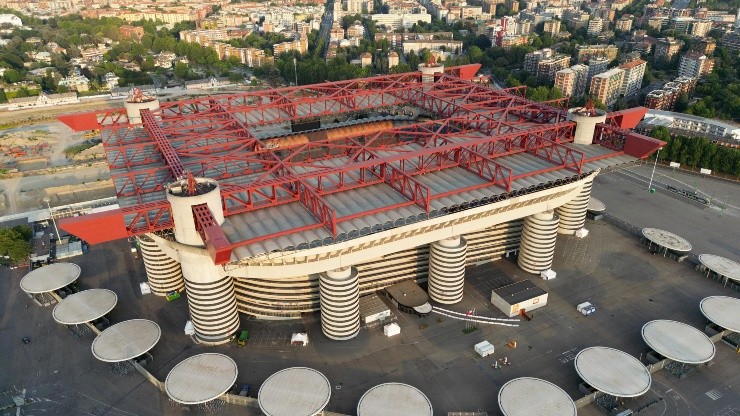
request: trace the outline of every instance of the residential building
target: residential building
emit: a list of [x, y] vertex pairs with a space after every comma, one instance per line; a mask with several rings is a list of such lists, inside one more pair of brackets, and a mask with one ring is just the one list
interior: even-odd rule
[[603, 20], [599, 17], [595, 17], [591, 19], [590, 19], [588, 23], [587, 32], [588, 35], [593, 36], [600, 34], [603, 30], [604, 26]]
[[84, 92], [89, 91], [89, 79], [83, 75], [75, 74], [61, 79], [58, 83], [58, 85], [65, 86], [71, 91]]
[[577, 61], [581, 62], [585, 62], [594, 57], [602, 57], [610, 61], [616, 59], [619, 51], [618, 47], [614, 45], [609, 45], [602, 44], [598, 45], [580, 45], [576, 46]]
[[736, 125], [712, 119], [674, 112], [658, 110], [649, 110], [646, 114], [644, 119], [639, 126], [640, 130], [648, 131], [657, 126], [663, 126], [667, 128], [674, 134], [678, 134], [693, 137], [706, 137], [712, 140], [718, 140], [735, 145], [740, 144], [740, 128]]
[[404, 28], [409, 29], [418, 22], [431, 23], [432, 15], [425, 13], [415, 13], [413, 14], [374, 14], [370, 16], [372, 20], [374, 20], [378, 26], [382, 25], [392, 30], [395, 30]]
[[388, 69], [398, 66], [399, 62], [399, 56], [397, 52], [395, 51], [391, 51], [388, 55]]
[[592, 77], [595, 75], [605, 72], [608, 68], [609, 61], [607, 59], [599, 57], [594, 57], [588, 60], [588, 64], [587, 85], [591, 86], [590, 85]]
[[716, 48], [716, 43], [713, 39], [709, 39], [705, 38], [693, 44], [691, 50], [694, 51], [699, 52], [710, 57]]
[[605, 105], [610, 107], [614, 105], [619, 98], [624, 76], [624, 70], [617, 68], [612, 68], [612, 69], [600, 74], [594, 75], [591, 81], [589, 93], [600, 101]]
[[118, 87], [120, 78], [112, 72], [109, 72], [104, 75], [103, 80], [105, 88], [111, 90], [114, 88]]
[[76, 92], [63, 93], [59, 94], [46, 94], [42, 92], [37, 96], [9, 99], [7, 104], [4, 106], [9, 110], [18, 110], [26, 108], [32, 108], [56, 106], [68, 104], [72, 104], [80, 102]]
[[554, 36], [559, 34], [561, 30], [561, 21], [559, 20], [548, 20], [544, 22], [543, 31], [543, 33], [550, 34], [548, 35]]
[[297, 51], [300, 53], [307, 53], [308, 49], [308, 42], [306, 37], [302, 37], [292, 41], [288, 41], [280, 43], [273, 45], [274, 55], [278, 55], [285, 52], [293, 51]]
[[740, 29], [736, 29], [735, 31], [726, 33], [723, 36], [720, 41], [722, 45], [735, 52], [740, 51]]
[[647, 63], [646, 61], [638, 59], [618, 66], [618, 68], [624, 71], [620, 93], [622, 95], [626, 97], [632, 96], [640, 90], [642, 83]]
[[402, 49], [404, 54], [407, 54], [412, 51], [417, 53], [424, 49], [427, 49], [431, 51], [443, 51], [458, 55], [462, 49], [463, 43], [462, 41], [448, 40], [408, 40], [403, 42]]
[[708, 57], [698, 52], [688, 52], [682, 56], [681, 55], [678, 73], [681, 76], [692, 78], [700, 78], [701, 76], [711, 72], [714, 66], [714, 59]]
[[537, 65], [536, 75], [539, 82], [553, 82], [555, 77], [556, 72], [566, 68], [570, 65], [570, 55], [556, 54], [551, 57], [540, 60]]
[[585, 93], [587, 76], [588, 72], [588, 67], [584, 65], [578, 64], [568, 68], [558, 71], [555, 75], [554, 85], [567, 97], [580, 97]]
[[628, 32], [632, 30], [634, 16], [630, 15], [624, 15], [615, 22], [615, 31]]
[[689, 33], [694, 36], [698, 37], [702, 37], [706, 36], [709, 31], [711, 30], [713, 21], [709, 20], [694, 20], [691, 25]]
[[655, 59], [663, 59], [669, 61], [678, 53], [683, 45], [683, 42], [670, 37], [658, 39], [655, 48]]
[[126, 39], [129, 39], [137, 41], [141, 41], [144, 35], [144, 28], [130, 25], [123, 25], [119, 27], [119, 32], [121, 36]]
[[228, 78], [224, 77], [212, 77], [208, 78], [186, 81], [185, 81], [184, 85], [186, 89], [191, 90], [200, 90], [220, 87], [230, 85], [231, 83]]
[[647, 94], [645, 102], [645, 107], [652, 109], [667, 110], [672, 108], [673, 93], [665, 90], [660, 89], [658, 90], [654, 90]]
[[523, 69], [529, 73], [536, 76], [538, 68], [538, 64], [540, 60], [546, 59], [552, 57], [553, 53], [552, 49], [547, 48], [536, 51], [530, 52], [525, 55], [523, 65]]
[[363, 68], [367, 67], [372, 66], [372, 56], [373, 55], [368, 52], [363, 52], [360, 57], [361, 63], [361, 67]]
[[340, 23], [339, 22], [335, 22], [330, 30], [330, 41], [335, 40], [340, 40], [345, 38], [345, 32]]

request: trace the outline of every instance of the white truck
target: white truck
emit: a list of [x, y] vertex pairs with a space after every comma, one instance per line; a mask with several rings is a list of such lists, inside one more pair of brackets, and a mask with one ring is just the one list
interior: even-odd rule
[[577, 306], [577, 310], [582, 314], [586, 316], [593, 314], [596, 312], [596, 308], [594, 305], [589, 302], [585, 302], [578, 305]]

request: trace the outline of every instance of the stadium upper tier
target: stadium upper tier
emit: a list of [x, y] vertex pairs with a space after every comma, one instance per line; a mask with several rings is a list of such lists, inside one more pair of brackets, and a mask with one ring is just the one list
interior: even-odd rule
[[[207, 97], [162, 103], [155, 101], [128, 103], [124, 109], [59, 117], [64, 123], [79, 130], [99, 127], [121, 209], [60, 221], [62, 228], [92, 243], [170, 229], [174, 224], [168, 193], [172, 184], [189, 177], [214, 179], [219, 185], [224, 221], [205, 204], [193, 207], [196, 227], [217, 265], [278, 251], [298, 250], [337, 243], [577, 181], [594, 172], [646, 157], [660, 147], [662, 142], [629, 131], [645, 114], [643, 107], [606, 115], [605, 122], [596, 124], [593, 143], [573, 143], [578, 122], [568, 120], [567, 98], [538, 104], [524, 98], [525, 88], [496, 89], [470, 82], [480, 65], [447, 68], [431, 65], [414, 72], [337, 82]], [[302, 124], [327, 132], [300, 135]], [[435, 67], [444, 72], [429, 75]], [[336, 129], [342, 127], [341, 134], [330, 134]]]

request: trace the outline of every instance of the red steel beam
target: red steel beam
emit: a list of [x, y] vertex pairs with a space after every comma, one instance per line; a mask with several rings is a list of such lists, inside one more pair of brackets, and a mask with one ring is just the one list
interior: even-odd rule
[[145, 129], [156, 144], [164, 159], [167, 167], [171, 170], [173, 178], [179, 178], [183, 176], [184, 172], [183, 166], [177, 153], [168, 140], [161, 128], [152, 114], [148, 109], [141, 109], [141, 117], [142, 123]]
[[231, 260], [232, 247], [222, 229], [215, 219], [213, 213], [206, 203], [192, 206], [192, 211], [196, 229], [205, 243], [206, 248], [215, 264], [220, 265], [227, 263]]

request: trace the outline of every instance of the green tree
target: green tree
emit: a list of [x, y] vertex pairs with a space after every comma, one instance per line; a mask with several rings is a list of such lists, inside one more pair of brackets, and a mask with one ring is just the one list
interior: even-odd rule
[[29, 243], [31, 233], [30, 228], [26, 225], [24, 226], [18, 226], [11, 228], [4, 228], [0, 229], [0, 254], [11, 257], [9, 258], [14, 264], [28, 259], [32, 248], [30, 242]]
[[686, 111], [689, 105], [689, 98], [687, 93], [686, 92], [682, 92], [677, 98], [676, 105], [675, 103], [674, 111], [682, 113]]
[[173, 71], [173, 75], [176, 79], [183, 80], [187, 79], [189, 77], [190, 71], [188, 65], [182, 62], [179, 62], [175, 64]]
[[17, 70], [13, 69], [6, 69], [6, 70], [3, 75], [4, 80], [8, 83], [15, 83], [20, 81], [23, 80], [23, 76], [21, 72]]
[[0, 103], [4, 103], [8, 102], [7, 96], [6, 95], [4, 89], [0, 89]]

